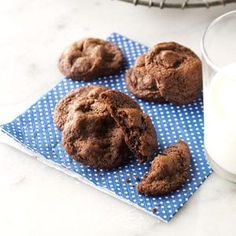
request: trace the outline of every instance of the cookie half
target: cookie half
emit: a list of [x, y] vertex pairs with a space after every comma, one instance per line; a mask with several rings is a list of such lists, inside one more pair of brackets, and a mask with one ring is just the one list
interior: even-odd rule
[[157, 150], [157, 138], [154, 126], [153, 125], [149, 116], [144, 113], [136, 102], [132, 98], [125, 94], [115, 90], [110, 90], [102, 93], [101, 97], [108, 106], [108, 110], [111, 114], [114, 119], [121, 128], [124, 134], [125, 141], [130, 149], [138, 159], [141, 163], [152, 159]]
[[169, 193], [181, 187], [187, 180], [190, 174], [190, 152], [187, 144], [181, 140], [176, 144], [172, 145], [168, 147], [164, 150], [163, 154], [159, 154], [152, 162], [150, 169], [147, 174], [143, 177], [142, 181], [137, 185], [137, 191], [142, 194], [151, 195], [155, 196], [158, 195], [164, 195]]

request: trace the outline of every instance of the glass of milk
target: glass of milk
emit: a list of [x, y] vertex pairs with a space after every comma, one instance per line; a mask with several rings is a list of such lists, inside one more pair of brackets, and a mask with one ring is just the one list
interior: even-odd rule
[[236, 183], [236, 11], [232, 11], [215, 19], [207, 28], [202, 38], [201, 45], [203, 64], [203, 84], [204, 106], [204, 119], [205, 131], [204, 144], [207, 157], [214, 171], [226, 179]]

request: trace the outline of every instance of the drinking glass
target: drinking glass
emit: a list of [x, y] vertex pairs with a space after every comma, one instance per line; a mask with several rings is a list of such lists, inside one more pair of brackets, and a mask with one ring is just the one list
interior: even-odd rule
[[201, 50], [203, 62], [203, 85], [204, 107], [204, 144], [207, 157], [214, 171], [224, 178], [228, 180], [236, 183], [236, 9], [217, 18], [209, 25], [205, 31], [201, 41]]

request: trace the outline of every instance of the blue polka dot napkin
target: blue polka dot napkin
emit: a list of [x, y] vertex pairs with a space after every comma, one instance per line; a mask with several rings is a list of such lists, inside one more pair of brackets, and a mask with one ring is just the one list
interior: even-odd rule
[[[0, 126], [3, 132], [28, 149], [34, 152], [35, 156], [39, 155], [64, 172], [94, 186], [100, 190], [112, 195], [167, 222], [168, 222], [198, 188], [211, 172], [211, 170], [205, 158], [203, 144], [203, 103], [201, 98], [189, 105], [178, 106], [171, 104], [156, 104], [152, 102], [147, 102], [137, 99], [143, 110], [149, 114], [156, 129], [157, 133], [160, 151], [169, 145], [177, 142], [180, 138], [186, 141], [189, 145], [192, 154], [191, 169], [191, 175], [186, 184], [180, 189], [166, 196], [154, 197], [149, 197], [138, 194], [135, 187], [137, 183], [137, 175], [140, 179], [148, 169], [151, 163], [141, 164], [134, 159], [128, 164], [115, 170], [110, 171], [96, 170], [82, 165], [70, 158], [64, 150], [61, 144], [61, 131], [56, 128], [53, 119], [53, 113], [55, 106], [61, 98], [71, 90], [78, 87], [90, 84], [98, 84], [111, 87], [122, 91], [133, 97], [127, 90], [124, 80], [126, 70], [133, 65], [137, 56], [146, 52], [148, 48], [121, 35], [114, 33], [107, 39], [118, 45], [122, 50], [124, 54], [126, 62], [125, 69], [118, 74], [106, 77], [90, 82], [81, 82], [64, 79], [56, 86], [33, 105], [24, 113], [11, 122]], [[156, 211], [152, 209], [156, 207]]]

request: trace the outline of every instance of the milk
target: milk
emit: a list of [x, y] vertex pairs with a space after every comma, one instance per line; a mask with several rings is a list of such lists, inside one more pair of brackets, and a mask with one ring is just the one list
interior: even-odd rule
[[208, 88], [204, 88], [204, 105], [205, 133], [205, 148], [207, 153], [212, 160], [220, 167], [232, 174], [236, 174], [236, 63], [233, 63], [222, 68], [212, 79]]

